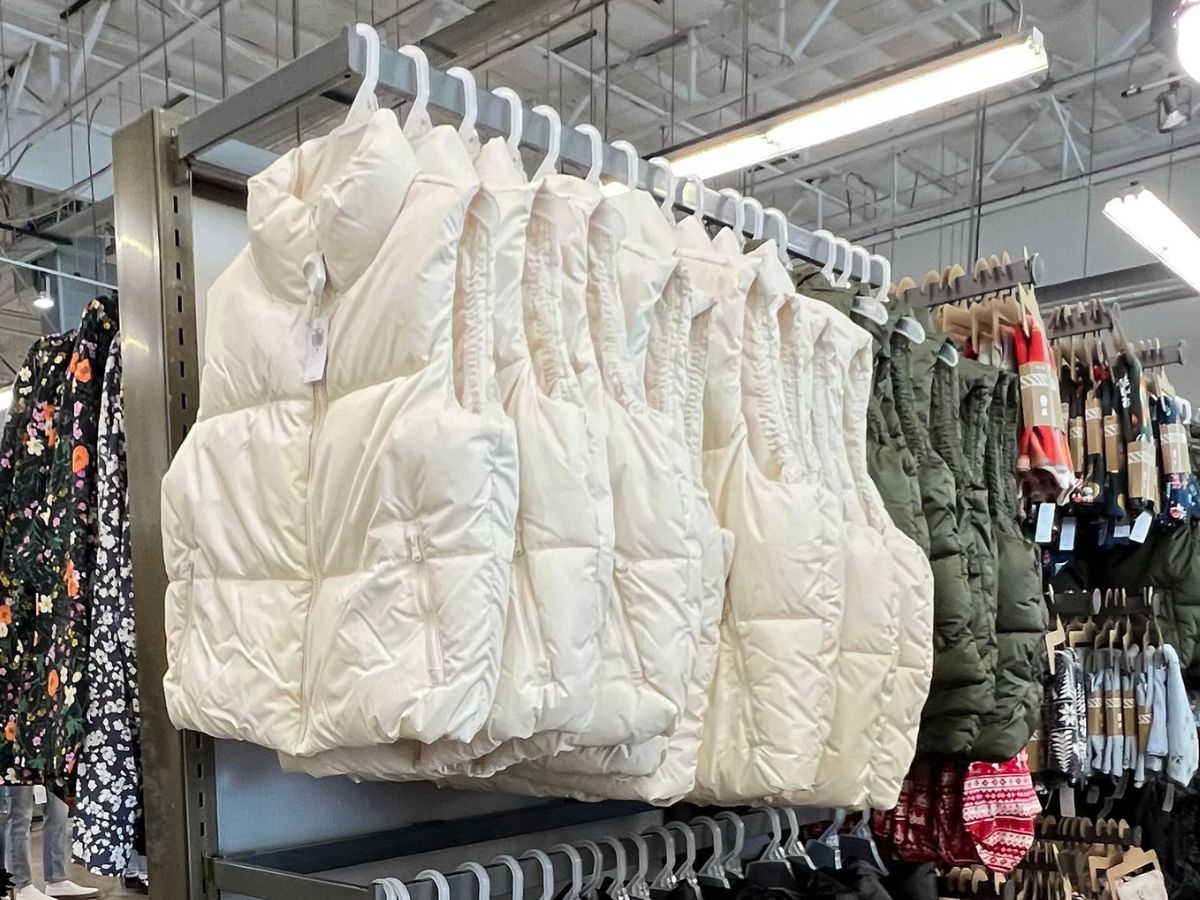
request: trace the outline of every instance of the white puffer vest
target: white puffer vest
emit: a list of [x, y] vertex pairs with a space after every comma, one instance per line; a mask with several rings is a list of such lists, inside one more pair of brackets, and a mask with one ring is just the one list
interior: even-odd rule
[[814, 410], [818, 451], [834, 464], [834, 479], [828, 486], [839, 494], [842, 505], [846, 579], [841, 645], [835, 670], [838, 682], [833, 722], [808, 804], [853, 807], [865, 804], [873, 766], [880, 756], [883, 719], [898, 657], [898, 615], [901, 592], [899, 569], [880, 533], [869, 521], [851, 455], [865, 445], [866, 415], [850, 420], [842, 414], [846, 395], [870, 388], [870, 371], [854, 373], [864, 384], [849, 386], [847, 368], [840, 364], [845, 347], [858, 345], [847, 329], [859, 329], [826, 304], [800, 297], [800, 315], [812, 322], [816, 339], [813, 374]]
[[714, 241], [715, 256], [706, 273], [716, 286], [704, 407], [703, 476], [719, 520], [735, 537], [715, 673], [704, 727], [693, 800], [727, 805], [777, 797], [780, 802], [811, 784], [833, 709], [832, 679], [824, 666], [835, 652], [841, 621], [841, 558], [835, 533], [827, 533], [812, 512], [821, 497], [789, 458], [782, 394], [774, 303], [785, 291], [786, 271], [762, 270], [769, 260], [778, 266], [773, 242], [745, 256], [727, 230]]
[[[627, 757], [617, 752], [594, 754], [585, 749], [502, 773], [497, 780], [502, 789], [596, 800], [613, 798], [634, 799], [665, 805], [678, 801], [692, 789], [708, 691], [715, 665], [717, 636], [728, 554], [727, 539], [718, 526], [699, 477], [699, 464], [704, 378], [707, 364], [709, 311], [692, 318], [692, 311], [709, 306], [712, 298], [701, 296], [687, 277], [689, 246], [709, 247], [708, 238], [695, 220], [686, 220], [678, 228], [679, 256], [662, 256], [664, 221], [649, 194], [625, 194], [604, 203], [591, 223], [598, 287], [618, 259], [624, 317], [602, 290], [590, 298], [599, 302], [592, 310], [608, 310], [602, 320], [593, 318], [594, 334], [605, 328], [626, 338], [628, 347], [618, 367], [628, 377], [620, 391], [646, 403], [639, 373], [646, 368], [648, 347], [656, 349], [650, 368], [669, 381], [649, 405], [670, 418], [657, 417], [689, 463], [692, 504], [691, 536], [702, 561], [691, 573], [696, 582], [688, 589], [699, 597], [699, 629], [695, 662], [689, 677], [684, 710], [674, 731], [629, 748]], [[605, 226], [605, 209], [624, 212], [629, 230], [613, 260], [612, 225]], [[661, 761], [645, 775], [620, 774], [655, 760]], [[674, 330], [665, 336], [648, 326], [652, 312], [657, 324]], [[669, 272], [679, 264], [664, 291], [656, 275]]]
[[918, 545], [895, 526], [868, 471], [865, 432], [861, 424], [867, 420], [872, 377], [873, 343], [868, 333], [841, 317], [835, 320], [848, 337], [838, 345], [846, 351], [839, 357], [845, 364], [846, 401], [843, 412], [850, 461], [868, 519], [881, 534], [897, 569], [899, 591], [898, 604], [898, 654], [891, 684], [885, 688], [882, 731], [878, 744], [880, 751], [872, 763], [866, 803], [876, 809], [891, 809], [896, 805], [903, 781], [914, 758], [921, 713], [929, 691], [933, 664], [933, 576], [928, 558]]
[[[249, 244], [211, 288], [198, 419], [163, 482], [163, 516], [169, 669], [163, 685], [174, 724], [303, 756], [334, 747], [473, 739], [491, 709], [500, 668], [517, 506], [517, 457], [512, 425], [487, 395], [488, 311], [463, 305], [473, 292], [455, 295], [459, 243], [479, 180], [454, 129], [436, 128], [410, 146], [391, 111], [380, 110], [359, 126], [344, 126], [285, 155], [249, 182]], [[327, 355], [321, 381], [304, 383], [309, 317], [328, 319]]]

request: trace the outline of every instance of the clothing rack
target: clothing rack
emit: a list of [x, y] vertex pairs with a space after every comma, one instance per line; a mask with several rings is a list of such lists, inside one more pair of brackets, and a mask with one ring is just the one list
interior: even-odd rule
[[1055, 591], [1049, 601], [1052, 612], [1065, 617], [1105, 616], [1120, 615], [1154, 616], [1158, 615], [1157, 600], [1153, 598], [1148, 601], [1138, 593], [1128, 594], [1123, 598], [1119, 598], [1113, 593], [1107, 593], [1098, 589], [1091, 591]]
[[912, 287], [904, 292], [903, 299], [915, 308], [929, 308], [964, 301], [990, 293], [1014, 288], [1020, 285], [1036, 285], [1042, 276], [1044, 267], [1039, 254], [1035, 253], [1025, 258], [991, 267], [977, 266], [973, 272], [955, 275], [952, 270], [947, 272], [940, 281], [932, 281], [933, 272], [924, 286]]
[[1047, 335], [1048, 339], [1055, 340], [1119, 329], [1121, 308], [1117, 302], [1092, 301], [1055, 308], [1046, 321]]
[[[299, 847], [212, 860], [214, 885], [221, 891], [273, 900], [384, 900], [385, 894], [377, 885], [344, 882], [318, 873], [388, 859], [401, 863], [406, 856], [463, 846], [465, 862], [470, 858], [466, 846], [500, 838], [517, 838], [511, 855], [517, 856], [531, 848], [541, 849], [551, 858], [555, 887], [570, 881], [570, 861], [566, 852], [519, 839], [551, 828], [585, 824], [651, 809], [643, 804], [620, 801], [593, 804], [566, 803], [551, 809], [541, 805], [499, 817], [492, 815], [450, 821], [423, 823], [390, 832], [362, 836], [313, 848]], [[741, 859], [754, 859], [769, 840], [775, 826], [769, 813], [759, 810], [737, 815], [743, 824]], [[443, 873], [450, 889], [450, 900], [477, 900], [478, 880], [470, 871], [447, 871]], [[493, 897], [512, 892], [512, 873], [504, 863], [480, 861], [490, 880]], [[543, 871], [537, 860], [519, 859], [526, 897], [543, 889]], [[667, 845], [657, 833], [642, 831], [650, 853], [649, 878], [667, 862]], [[439, 900], [434, 881], [426, 879], [404, 879], [411, 900]], [[694, 821], [681, 824], [691, 830], [697, 855], [713, 848], [712, 832], [706, 825]], [[637, 830], [611, 833], [625, 848], [627, 873], [636, 870], [637, 852], [630, 836], [638, 834]], [[736, 849], [736, 827], [726, 818], [716, 820], [722, 831], [722, 854], [728, 856]], [[608, 842], [597, 841], [601, 853], [600, 872], [609, 872], [619, 865], [615, 850]], [[800, 826], [831, 817], [830, 810], [806, 809], [794, 811]], [[676, 824], [672, 831], [676, 866], [685, 858], [685, 841]], [[584, 883], [597, 874], [594, 856], [585, 850], [581, 852]], [[785, 841], [791, 837], [788, 817], [776, 811]], [[693, 862], [697, 871], [701, 867], [699, 858]]]
[[1185, 365], [1186, 340], [1179, 340], [1174, 347], [1162, 347], [1160, 341], [1140, 341], [1134, 346], [1144, 368], [1157, 368], [1172, 365]]
[[[341, 35], [288, 64], [249, 87], [181, 124], [176, 139], [177, 157], [204, 171], [206, 179], [237, 188], [271, 162], [273, 154], [231, 138], [239, 132], [273, 118], [317, 96], [349, 105], [367, 69], [365, 44], [349, 27]], [[408, 100], [416, 96], [417, 68], [413, 60], [394, 49], [384, 47], [380, 50], [378, 89]], [[463, 83], [432, 66], [429, 71], [429, 107], [457, 120], [463, 115], [465, 99]], [[478, 89], [477, 128], [484, 135], [507, 135], [510, 110], [507, 101], [482, 88]], [[811, 231], [788, 224], [788, 250], [797, 257], [822, 266], [828, 261], [830, 245]], [[591, 141], [577, 129], [564, 123], [561, 130], [560, 163], [585, 172], [591, 165]], [[534, 111], [525, 110], [521, 146], [544, 154], [549, 147], [550, 120]], [[705, 187], [703, 205], [707, 219], [725, 226], [737, 226], [727, 198]], [[624, 183], [627, 173], [626, 155], [605, 142], [601, 174]], [[662, 180], [645, 160], [637, 160], [638, 183], [643, 189], [662, 195]], [[687, 181], [677, 179], [675, 205], [689, 212], [697, 208]], [[851, 274], [861, 282], [870, 278], [861, 260], [853, 260]]]

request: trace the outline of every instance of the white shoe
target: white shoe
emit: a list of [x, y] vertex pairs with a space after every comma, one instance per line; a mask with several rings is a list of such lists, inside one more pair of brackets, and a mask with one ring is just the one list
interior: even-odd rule
[[[98, 897], [100, 893], [99, 889], [80, 885], [68, 880], [47, 884], [46, 894], [51, 898], [72, 898], [72, 900], [84, 900]], [[40, 900], [40, 897], [36, 897], [32, 900]]]
[[33, 885], [29, 885], [16, 891], [14, 895], [15, 900], [51, 900], [51, 898]]

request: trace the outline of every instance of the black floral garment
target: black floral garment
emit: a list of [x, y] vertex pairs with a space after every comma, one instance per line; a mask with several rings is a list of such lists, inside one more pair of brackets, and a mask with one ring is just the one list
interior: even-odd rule
[[88, 661], [86, 671], [87, 699], [84, 741], [76, 771], [76, 799], [73, 855], [94, 874], [118, 876], [124, 872], [132, 853], [142, 817], [139, 710], [127, 478], [119, 340], [114, 340], [104, 372], [97, 449], [96, 527], [97, 544], [88, 602], [90, 617]]
[[85, 693], [83, 686], [87, 657], [89, 579], [95, 554], [96, 445], [104, 366], [117, 328], [115, 300], [100, 298], [88, 302], [74, 337], [59, 405], [54, 409], [46, 444], [52, 453], [43, 496], [11, 492], [22, 505], [9, 511], [9, 528], [14, 514], [33, 517], [31, 533], [25, 535], [9, 567], [7, 534], [0, 576], [0, 590], [10, 602], [17, 638], [11, 665], [2, 679], [12, 728], [6, 725], [4, 754], [12, 753], [12, 766], [5, 779], [15, 783], [42, 782], [70, 796], [72, 779], [85, 731]]
[[40, 782], [40, 773], [18, 768], [16, 756], [21, 680], [26, 655], [35, 647], [34, 622], [37, 595], [25, 589], [32, 577], [41, 582], [45, 550], [41, 535], [49, 522], [43, 518], [43, 504], [60, 433], [55, 423], [65, 389], [67, 372], [75, 336], [71, 333], [44, 337], [34, 342], [14, 383], [9, 416], [0, 445], [0, 507], [2, 511], [3, 543], [0, 547], [0, 700], [3, 704], [4, 729], [0, 745], [0, 780], [10, 785]]

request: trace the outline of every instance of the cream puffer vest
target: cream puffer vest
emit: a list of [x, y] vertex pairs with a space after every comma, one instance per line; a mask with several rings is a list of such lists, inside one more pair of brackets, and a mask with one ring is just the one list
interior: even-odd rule
[[[623, 194], [604, 203], [592, 223], [593, 271], [597, 276], [592, 334], [608, 333], [626, 343], [627, 351], [616, 353], [622, 393], [670, 418], [658, 417], [689, 464], [692, 505], [691, 537], [701, 558], [701, 567], [693, 567], [691, 592], [699, 597], [699, 628], [695, 662], [689, 678], [683, 712], [673, 731], [630, 748], [626, 757], [614, 752], [592, 753], [590, 748], [501, 773], [496, 782], [504, 790], [570, 796], [585, 800], [625, 798], [665, 805], [678, 801], [693, 788], [700, 734], [714, 668], [729, 540], [717, 524], [698, 472], [711, 297], [702, 295], [688, 275], [691, 253], [712, 253], [706, 233], [692, 218], [671, 230], [648, 193]], [[616, 249], [613, 226], [606, 224], [605, 209], [624, 214], [627, 236]], [[612, 281], [604, 277], [617, 264], [623, 310], [610, 300]], [[622, 774], [644, 761], [659, 760], [646, 774]], [[647, 392], [641, 383], [643, 370], [655, 385]], [[658, 276], [675, 270], [664, 290]], [[678, 255], [666, 252], [675, 240], [679, 241]]]
[[[456, 291], [460, 240], [479, 181], [458, 135], [449, 127], [435, 129], [409, 145], [391, 111], [379, 110], [364, 123], [303, 144], [249, 181], [249, 244], [211, 288], [199, 416], [163, 482], [164, 553], [168, 570], [166, 699], [174, 724], [303, 756], [334, 747], [472, 739], [491, 709], [500, 668], [517, 507], [517, 459], [513, 426], [487, 395], [490, 319], [476, 291]], [[327, 357], [309, 356], [314, 383], [304, 381], [309, 319], [328, 319]]]
[[561, 322], [557, 231], [553, 200], [543, 195], [534, 207], [535, 192], [501, 138], [484, 145], [476, 164], [486, 192], [496, 200], [500, 215], [494, 229], [495, 360], [501, 400], [517, 431], [521, 472], [512, 593], [496, 699], [486, 723], [472, 742], [419, 745], [405, 742], [387, 747], [339, 749], [303, 759], [284, 759], [285, 768], [317, 775], [345, 774], [374, 779], [438, 778], [457, 773], [491, 773], [524, 758], [557, 754], [590, 720], [595, 698], [605, 583], [611, 584], [612, 510], [607, 478], [594, 478], [595, 465], [579, 465], [590, 458], [586, 413], [567, 355]]
[[770, 798], [786, 803], [792, 792], [810, 787], [833, 712], [833, 681], [830, 672], [841, 624], [842, 560], [836, 534], [812, 511], [822, 500], [811, 479], [799, 469], [788, 446], [784, 416], [775, 305], [788, 289], [787, 275], [779, 266], [773, 241], [743, 257], [735, 238], [726, 230], [713, 242], [721, 257], [706, 273], [716, 286], [704, 406], [703, 475], [719, 521], [735, 538], [719, 642], [717, 664], [704, 725], [693, 800], [728, 805]]
[[899, 650], [891, 684], [885, 687], [882, 731], [867, 788], [866, 803], [875, 809], [891, 809], [897, 804], [900, 789], [914, 757], [921, 712], [928, 696], [933, 666], [933, 577], [930, 562], [920, 546], [894, 525], [867, 467], [867, 440], [862, 424], [867, 420], [873, 367], [873, 343], [868, 333], [841, 316], [834, 320], [847, 337], [839, 342], [839, 367], [847, 387], [842, 419], [848, 439], [848, 454], [868, 519], [880, 533], [897, 567], [899, 594]]

